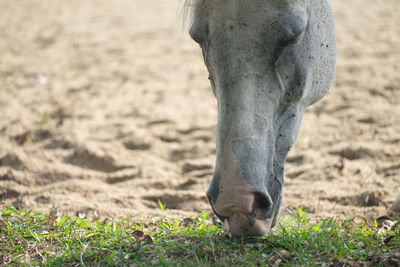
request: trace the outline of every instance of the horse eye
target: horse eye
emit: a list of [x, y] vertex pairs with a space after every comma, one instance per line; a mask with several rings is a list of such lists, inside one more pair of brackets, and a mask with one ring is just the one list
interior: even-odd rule
[[206, 42], [205, 41], [208, 35], [208, 27], [206, 23], [201, 22], [198, 20], [194, 20], [191, 27], [190, 26], [189, 34], [194, 41], [200, 45], [201, 45]]
[[278, 43], [273, 52], [273, 63], [276, 63], [282, 53], [285, 49], [286, 48], [291, 46], [295, 44], [301, 40], [304, 34], [304, 30], [299, 31], [295, 32], [291, 32], [291, 34], [287, 36], [279, 42]]

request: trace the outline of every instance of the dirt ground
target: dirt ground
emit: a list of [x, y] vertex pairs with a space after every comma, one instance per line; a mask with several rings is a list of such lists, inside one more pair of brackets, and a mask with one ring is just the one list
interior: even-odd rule
[[[179, 11], [179, 1], [143, 0], [59, 0], [1, 0], [0, 6], [0, 199], [5, 203], [47, 212], [53, 205], [66, 214], [82, 213], [102, 217], [143, 216], [160, 214], [158, 198], [166, 205], [168, 215], [190, 216], [201, 210], [211, 211], [204, 194], [210, 180], [215, 159], [216, 101], [208, 84], [207, 75], [199, 49], [187, 36]], [[385, 214], [395, 198], [400, 181], [400, 3], [396, 0], [331, 0], [336, 23], [338, 54], [336, 79], [328, 95], [322, 101], [307, 109], [297, 141], [287, 160], [283, 211], [301, 206], [309, 210], [312, 216], [326, 216], [375, 217]]]

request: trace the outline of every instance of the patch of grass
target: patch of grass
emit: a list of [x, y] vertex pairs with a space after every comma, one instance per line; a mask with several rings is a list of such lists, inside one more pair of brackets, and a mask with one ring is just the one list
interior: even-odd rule
[[300, 209], [292, 216], [280, 220], [278, 227], [267, 237], [251, 239], [233, 238], [223, 233], [221, 224], [214, 225], [209, 215], [203, 212], [192, 218], [180, 219], [164, 217], [143, 219], [127, 218], [120, 220], [107, 220], [102, 222], [61, 215], [51, 212], [48, 216], [31, 210], [23, 211], [8, 206], [1, 209], [0, 226], [0, 264], [11, 265], [41, 265], [45, 266], [64, 265], [92, 266], [96, 265], [119, 266], [146, 266], [150, 265], [165, 266], [230, 266], [234, 265], [253, 266], [285, 266], [300, 265], [305, 266], [334, 265], [375, 265], [399, 264], [400, 246], [400, 226], [395, 224], [385, 230], [376, 223], [370, 226], [366, 223], [354, 224], [349, 220], [341, 224], [333, 219], [321, 219], [320, 223], [311, 224], [308, 220], [305, 212]]

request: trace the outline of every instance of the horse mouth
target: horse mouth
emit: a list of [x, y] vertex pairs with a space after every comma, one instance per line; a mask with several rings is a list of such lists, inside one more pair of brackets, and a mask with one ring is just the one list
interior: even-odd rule
[[275, 213], [272, 213], [272, 217], [268, 216], [268, 211], [271, 206], [269, 205], [260, 205], [264, 202], [259, 201], [261, 194], [255, 193], [255, 199], [254, 199], [251, 212], [246, 211], [242, 208], [238, 207], [237, 203], [232, 203], [221, 210], [230, 210], [222, 215], [215, 209], [214, 205], [211, 204], [211, 200], [209, 196], [207, 196], [211, 205], [212, 209], [214, 213], [223, 223], [223, 229], [226, 234], [232, 234], [232, 236], [243, 237], [241, 236], [250, 237], [263, 236], [267, 234], [272, 227], [274, 216]]
[[253, 213], [234, 212], [231, 216], [222, 216], [215, 212], [213, 207], [214, 214], [223, 222], [223, 230], [225, 234], [232, 234], [232, 236], [241, 237], [258, 237], [265, 236], [269, 232], [272, 227], [273, 218], [266, 218]]
[[233, 236], [242, 237], [260, 237], [266, 235], [270, 231], [273, 219], [269, 218], [265, 219], [260, 219], [253, 216], [253, 214], [246, 214], [238, 212], [227, 218], [225, 218], [223, 228], [224, 232], [228, 234], [232, 234]]

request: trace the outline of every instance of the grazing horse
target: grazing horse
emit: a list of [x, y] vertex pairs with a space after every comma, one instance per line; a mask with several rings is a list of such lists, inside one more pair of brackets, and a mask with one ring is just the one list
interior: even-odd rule
[[212, 88], [218, 104], [216, 164], [211, 183], [207, 191], [207, 197], [215, 213], [234, 236], [264, 236], [276, 223], [282, 201], [283, 176], [285, 159], [297, 136], [305, 108], [321, 99], [325, 95], [333, 80], [336, 60], [335, 32], [330, 8], [326, 0], [186, 0], [185, 5], [191, 20], [189, 32], [193, 40], [200, 45]]

